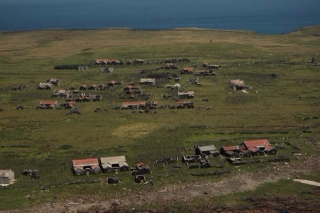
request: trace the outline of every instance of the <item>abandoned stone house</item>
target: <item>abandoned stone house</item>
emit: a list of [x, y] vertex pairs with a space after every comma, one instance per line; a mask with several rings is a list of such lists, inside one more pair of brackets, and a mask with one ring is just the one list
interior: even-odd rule
[[60, 85], [61, 81], [59, 79], [53, 78], [51, 78], [47, 80], [47, 83], [50, 83], [54, 85]]
[[212, 70], [197, 70], [194, 74], [194, 76], [214, 76], [217, 74]]
[[93, 101], [101, 101], [102, 100], [102, 96], [97, 94], [92, 94], [94, 95], [89, 95], [89, 99]]
[[210, 156], [214, 157], [218, 157], [219, 156], [219, 152], [214, 145], [196, 145], [195, 148], [195, 155]]
[[178, 92], [178, 99], [189, 99], [194, 98], [194, 91], [189, 91], [185, 92]]
[[81, 85], [79, 89], [82, 90], [87, 90], [88, 88], [88, 86], [84, 84], [82, 85]]
[[100, 165], [103, 171], [103, 172], [107, 172], [124, 171], [129, 171], [129, 166], [126, 162], [126, 160], [125, 156], [115, 156], [113, 157], [101, 157], [100, 160]]
[[250, 88], [252, 87], [248, 86], [245, 85], [243, 80], [237, 79], [235, 80], [231, 80], [229, 83], [229, 87], [233, 88], [235, 90], [252, 89]]
[[143, 64], [144, 62], [144, 60], [142, 59], [135, 59], [135, 61], [134, 59], [132, 63], [135, 64]]
[[155, 86], [155, 79], [153, 78], [141, 78], [140, 83], [139, 81], [139, 85], [146, 85]]
[[182, 162], [185, 163], [193, 163], [200, 162], [202, 158], [200, 155], [183, 155], [182, 158]]
[[52, 109], [59, 106], [58, 102], [55, 100], [41, 100], [37, 108], [38, 109]]
[[3, 185], [12, 184], [14, 181], [14, 172], [11, 170], [0, 170], [0, 182], [1, 186], [3, 183]]
[[124, 89], [124, 90], [126, 93], [127, 94], [141, 94], [142, 92], [141, 88], [139, 87], [141, 86], [135, 86], [127, 85]]
[[122, 109], [138, 109], [139, 107], [139, 101], [130, 101], [132, 102], [127, 101], [126, 102], [122, 102]]
[[139, 109], [156, 109], [158, 105], [157, 101], [140, 101], [139, 105]]
[[121, 60], [113, 59], [108, 59], [106, 63], [106, 64], [111, 65], [124, 65], [124, 64]]
[[54, 91], [51, 95], [51, 97], [68, 97], [66, 96], [70, 95], [70, 90], [59, 89], [59, 90], [58, 89], [54, 90]]
[[93, 84], [89, 86], [88, 89], [89, 90], [97, 90], [95, 89], [99, 86], [97, 84]]
[[180, 74], [193, 74], [193, 68], [191, 67], [186, 67], [188, 68], [183, 68], [180, 72]]
[[178, 101], [177, 106], [178, 110], [180, 108], [194, 108], [194, 102], [192, 101], [188, 101], [182, 100], [184, 101]]
[[84, 174], [88, 172], [88, 173], [92, 173], [96, 174], [101, 172], [101, 170], [99, 166], [99, 162], [98, 158], [88, 158], [86, 159], [76, 159], [72, 160], [72, 164], [73, 170], [75, 175], [80, 175]]
[[122, 85], [122, 82], [120, 81], [115, 80], [111, 80], [110, 82], [109, 80], [108, 86], [111, 86]]
[[155, 101], [125, 101], [127, 102], [122, 102], [122, 109], [153, 109], [157, 108], [157, 102]]
[[53, 88], [53, 84], [51, 83], [39, 83], [38, 87], [36, 88], [39, 90], [49, 90]]
[[98, 65], [103, 65], [107, 64], [108, 59], [96, 59], [95, 64]]
[[15, 86], [11, 89], [14, 90], [24, 90], [28, 88], [28, 85], [18, 85], [16, 86]]
[[205, 62], [204, 61], [201, 65], [201, 67], [208, 67], [209, 65], [209, 63]]
[[178, 68], [177, 64], [173, 63], [166, 63], [164, 67], [161, 68], [168, 69], [177, 69]]
[[100, 85], [96, 84], [93, 84], [89, 86], [83, 85], [79, 88], [82, 90], [87, 90], [85, 89], [92, 90], [104, 90], [108, 88], [108, 87], [103, 84], [98, 84]]
[[100, 68], [100, 72], [112, 73], [114, 70], [114, 68], [110, 67], [102, 67], [104, 68]]
[[134, 170], [138, 171], [138, 173], [143, 174], [149, 174], [151, 173], [150, 168], [147, 164], [142, 161], [138, 162], [137, 162], [135, 166]]
[[273, 155], [277, 154], [277, 149], [271, 145], [269, 141], [266, 139], [258, 139], [260, 140], [255, 140], [245, 141], [239, 145], [242, 147], [251, 152], [253, 156], [258, 156], [266, 154], [269, 155]]
[[87, 71], [88, 70], [88, 66], [78, 66], [78, 71]]
[[76, 102], [74, 101], [67, 101], [65, 102], [60, 104], [60, 106], [66, 108], [67, 109], [71, 109], [75, 108], [76, 104]]
[[218, 69], [222, 66], [220, 65], [208, 65], [207, 67], [210, 69]]
[[220, 154], [221, 154], [227, 157], [237, 158], [248, 157], [252, 156], [252, 154], [250, 150], [248, 150], [241, 146], [235, 145], [237, 146], [222, 146], [220, 149]]

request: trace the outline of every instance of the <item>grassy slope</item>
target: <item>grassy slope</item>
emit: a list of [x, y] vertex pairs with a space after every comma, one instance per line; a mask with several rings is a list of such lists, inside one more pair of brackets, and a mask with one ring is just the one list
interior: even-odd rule
[[[320, 43], [319, 38], [312, 35], [319, 32], [319, 27], [308, 27], [289, 34], [277, 35], [261, 35], [243, 31], [228, 31], [179, 29], [171, 31], [150, 31], [118, 29], [112, 30], [55, 30], [0, 33], [0, 106], [5, 109], [0, 114], [0, 154], [1, 169], [11, 168], [16, 172], [17, 183], [5, 189], [0, 187], [0, 194], [7, 196], [0, 203], [0, 209], [20, 208], [39, 202], [50, 200], [55, 196], [66, 197], [84, 193], [95, 193], [107, 198], [114, 188], [102, 190], [99, 184], [86, 185], [87, 191], [74, 185], [63, 187], [58, 185], [74, 180], [107, 178], [107, 175], [84, 177], [74, 177], [70, 171], [71, 159], [94, 156], [108, 156], [125, 154], [130, 165], [139, 160], [144, 160], [152, 165], [155, 159], [168, 156], [180, 156], [181, 152], [175, 147], [186, 147], [190, 148], [199, 143], [213, 143], [218, 147], [224, 144], [238, 144], [243, 140], [259, 138], [267, 138], [275, 144], [283, 145], [285, 137], [302, 148], [309, 155], [318, 154], [319, 140], [319, 68], [307, 65], [311, 57], [320, 58], [319, 51]], [[103, 101], [96, 103], [82, 103], [78, 105], [83, 115], [66, 115], [66, 110], [35, 110], [41, 99], [50, 99], [51, 91], [38, 91], [35, 86], [51, 77], [63, 80], [62, 85], [55, 88], [67, 88], [84, 84], [105, 83], [113, 79], [121, 80], [125, 83], [144, 77], [139, 73], [140, 67], [136, 66], [115, 67], [114, 74], [98, 74], [99, 67], [93, 66], [86, 73], [70, 70], [53, 70], [55, 64], [86, 64], [98, 58], [112, 58], [130, 60], [138, 58], [149, 59], [163, 59], [189, 56], [193, 61], [189, 64], [179, 64], [179, 67], [192, 66], [205, 61], [223, 66], [216, 77], [200, 77], [203, 86], [199, 87], [185, 83], [190, 76], [182, 76], [181, 90], [194, 90], [196, 106], [211, 106], [213, 110], [158, 110], [158, 114], [133, 114], [129, 111], [113, 111], [94, 113], [94, 107], [109, 108], [113, 105], [120, 106], [122, 101], [116, 96], [123, 94], [122, 87], [116, 88], [114, 92], [107, 91], [95, 92], [103, 95]], [[245, 83], [253, 87], [249, 94], [231, 90], [228, 86], [229, 79], [242, 78]], [[30, 180], [18, 173], [25, 168], [35, 168], [40, 170], [42, 175], [39, 181]], [[162, 88], [144, 88], [155, 95], [152, 99], [161, 103], [174, 104], [173, 100], [160, 100], [160, 94], [172, 92]], [[53, 184], [49, 193], [45, 194], [34, 193], [35, 199], [28, 200], [24, 197], [45, 184]], [[180, 173], [170, 176], [170, 182], [174, 184], [178, 179], [191, 180], [188, 170], [184, 169]], [[118, 175], [124, 180], [121, 187], [138, 188], [132, 181], [128, 173]], [[18, 84], [29, 84], [29, 89], [25, 91], [12, 91], [11, 87]], [[158, 171], [154, 169], [154, 176], [170, 174], [170, 169]], [[206, 129], [190, 129], [190, 125], [205, 125]], [[19, 104], [23, 104], [27, 109], [18, 111], [14, 108]], [[157, 81], [157, 86], [174, 83], [170, 81]], [[289, 155], [292, 150], [287, 146], [281, 153]], [[157, 187], [167, 184], [165, 180], [159, 180]], [[143, 68], [153, 68], [161, 65], [142, 65]], [[297, 137], [305, 128], [311, 131]], [[71, 145], [70, 149], [61, 149], [63, 145]], [[210, 102], [203, 102], [201, 98], [209, 98]], [[276, 74], [277, 78], [272, 78], [269, 74]], [[224, 163], [222, 158], [216, 163]], [[228, 164], [224, 167], [232, 169]], [[14, 198], [16, 202], [9, 202]]]

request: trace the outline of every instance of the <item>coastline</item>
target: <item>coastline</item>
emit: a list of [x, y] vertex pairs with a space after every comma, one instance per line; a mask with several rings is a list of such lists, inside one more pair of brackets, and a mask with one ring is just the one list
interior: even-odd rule
[[39, 29], [23, 30], [1, 31], [0, 32], [0, 33], [5, 34], [16, 33], [31, 32], [52, 31], [118, 31], [146, 31], [150, 32], [167, 31], [200, 31], [221, 32], [229, 32], [244, 33], [248, 34], [267, 35], [280, 35], [293, 33], [306, 28], [314, 28], [320, 26], [320, 25], [314, 25], [310, 26], [303, 26], [294, 30], [290, 32], [285, 33], [273, 34], [267, 34], [259, 33], [255, 31], [251, 30], [241, 30], [233, 29], [235, 30], [227, 29], [203, 28], [191, 27], [180, 27], [169, 29], [143, 29], [123, 27], [97, 28], [76, 28], [72, 29], [58, 28], [49, 28]]

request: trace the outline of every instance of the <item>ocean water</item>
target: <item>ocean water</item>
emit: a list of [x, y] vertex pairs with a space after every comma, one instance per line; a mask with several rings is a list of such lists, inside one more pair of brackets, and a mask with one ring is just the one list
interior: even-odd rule
[[136, 29], [170, 29], [182, 27], [193, 27], [215, 29], [248, 30], [254, 31], [263, 34], [278, 34], [291, 32], [303, 26], [320, 25], [320, 0], [219, 0], [0, 0], [0, 31], [36, 30], [41, 29], [57, 28], [70, 29], [98, 29], [103, 28], [126, 27]]

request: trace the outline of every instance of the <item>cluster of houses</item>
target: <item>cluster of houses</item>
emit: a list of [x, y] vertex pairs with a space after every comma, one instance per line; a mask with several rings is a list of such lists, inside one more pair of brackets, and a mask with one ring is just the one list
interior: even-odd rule
[[28, 87], [28, 85], [19, 85], [12, 87], [12, 90], [26, 90]]
[[156, 109], [158, 105], [159, 104], [155, 101], [125, 101], [127, 102], [122, 102], [122, 106], [121, 109], [143, 109], [141, 110], [148, 109]]
[[[239, 146], [222, 146], [219, 151], [213, 144], [209, 145], [194, 145], [194, 155], [184, 155], [181, 160], [190, 168], [209, 168], [213, 167], [209, 159], [221, 156], [222, 155], [226, 157], [239, 158], [268, 155], [277, 155], [277, 149], [271, 145], [267, 139], [260, 139], [258, 140], [251, 140], [242, 142]], [[82, 159], [78, 159], [72, 160], [72, 166], [75, 175], [92, 174], [97, 174], [102, 172], [107, 173], [115, 172], [116, 173], [123, 171], [131, 171], [131, 173], [135, 178], [136, 182], [140, 182], [144, 178], [143, 175], [151, 173], [150, 168], [146, 163], [142, 162], [136, 163], [135, 167], [130, 167], [126, 161], [125, 156], [115, 156], [111, 157], [92, 158]], [[155, 165], [157, 166], [172, 163], [177, 163], [179, 158], [175, 157], [176, 158], [163, 158], [156, 161]]]
[[[102, 172], [105, 173], [116, 173], [124, 171], [129, 171], [130, 169], [132, 175], [134, 176], [135, 182], [140, 183], [145, 182], [145, 174], [151, 174], [150, 167], [142, 161], [136, 163], [135, 167], [130, 167], [126, 161], [125, 156], [113, 156], [111, 157], [92, 158], [80, 159], [76, 159], [72, 160], [72, 166], [74, 175], [93, 174], [97, 174]], [[118, 183], [120, 179], [114, 177], [107, 181], [110, 183]]]
[[151, 59], [146, 61], [142, 59], [135, 59], [131, 61], [125, 61], [117, 59], [96, 59], [95, 64], [98, 65], [135, 65], [133, 64], [140, 65], [146, 63], [146, 64], [161, 63], [167, 64], [171, 63], [184, 62], [190, 62], [191, 60], [190, 58], [180, 57], [178, 58], [171, 59], [153, 60]]
[[[219, 151], [213, 144], [209, 145], [194, 145], [194, 155], [186, 155], [182, 156], [182, 160], [190, 169], [195, 168], [210, 168], [214, 166], [210, 162], [210, 158], [222, 156], [233, 159], [257, 156], [270, 155], [277, 155], [277, 149], [271, 145], [267, 139], [260, 139], [258, 140], [253, 140], [245, 141], [236, 146], [222, 146]], [[76, 159], [72, 160], [72, 169], [75, 176], [87, 174], [112, 173], [118, 174], [118, 172], [129, 171], [133, 176], [136, 183], [146, 183], [146, 174], [151, 174], [150, 167], [145, 163], [141, 161], [136, 163], [134, 167], [130, 167], [126, 161], [126, 156], [112, 156], [110, 157]], [[14, 183], [14, 172], [11, 170], [0, 170], [0, 185], [6, 185]], [[175, 157], [176, 158], [164, 158], [156, 161], [156, 166], [172, 163], [177, 163], [179, 158]], [[113, 183], [118, 183], [119, 179], [117, 177], [108, 178], [108, 182]], [[24, 174], [29, 171], [24, 171], [23, 174]], [[37, 170], [35, 170], [37, 175]], [[38, 175], [35, 177], [38, 178]]]
[[112, 157], [104, 157], [98, 158], [76, 159], [72, 160], [73, 170], [75, 175], [80, 175], [88, 173], [92, 173], [95, 174], [103, 172], [127, 171], [129, 170], [129, 166], [126, 162], [126, 160], [125, 156], [116, 156]]
[[221, 155], [225, 156], [227, 161], [233, 164], [234, 162], [242, 159], [242, 158], [258, 156], [271, 155], [277, 155], [277, 149], [271, 145], [267, 139], [261, 139], [259, 140], [251, 140], [242, 142], [240, 145], [234, 146], [222, 146], [219, 151], [213, 144], [209, 145], [197, 145], [193, 148], [195, 152], [194, 155], [188, 155], [182, 156], [182, 162], [186, 163], [189, 168], [208, 168], [212, 167], [208, 157], [218, 157]]
[[62, 107], [66, 109], [71, 109], [75, 108], [76, 104], [75, 101], [71, 101], [63, 102], [64, 103], [59, 104], [57, 100], [41, 100], [38, 106], [37, 105], [37, 109], [51, 109], [58, 108]]
[[222, 146], [219, 151], [213, 144], [211, 145], [196, 145], [195, 148], [195, 155], [207, 156], [218, 157], [219, 155], [220, 154], [229, 157], [239, 158], [256, 156], [269, 155], [276, 155], [277, 153], [277, 149], [273, 146], [270, 143], [267, 139], [261, 139], [257, 140], [251, 140], [245, 141], [238, 145], [234, 146], [235, 145], [229, 146]]
[[60, 85], [61, 81], [55, 78], [51, 78], [49, 79], [45, 82], [43, 83], [39, 83], [38, 86], [38, 90], [51, 90], [54, 86], [55, 85]]
[[245, 141], [240, 144], [241, 145], [235, 146], [222, 146], [220, 150], [220, 153], [228, 157], [238, 158], [255, 156], [268, 155], [276, 155], [277, 153], [277, 149], [273, 146], [270, 143], [267, 139], [261, 139], [259, 140], [255, 140]]
[[[76, 102], [98, 101], [102, 100], [102, 96], [95, 94], [87, 94], [83, 93], [77, 94], [80, 92], [75, 87], [69, 90], [61, 89], [55, 89], [51, 95], [51, 97], [63, 97], [67, 100], [59, 106], [67, 108], [74, 108]], [[142, 98], [146, 100], [152, 97], [152, 93], [142, 93], [141, 85], [155, 86], [156, 82], [155, 78], [141, 78], [139, 83], [128, 83], [126, 87], [124, 88], [124, 92], [129, 95], [128, 99]], [[178, 90], [177, 96], [172, 97], [178, 101], [176, 105], [171, 106], [171, 108], [194, 108], [194, 101], [187, 101], [186, 99], [194, 99], [194, 91], [185, 91], [179, 92], [180, 84], [176, 84], [174, 85], [166, 85], [166, 88], [174, 89]], [[130, 101], [122, 103], [121, 109], [157, 109], [157, 101], [138, 101], [128, 102]], [[104, 90], [117, 85], [122, 85], [122, 81], [112, 80], [107, 85], [101, 84], [85, 85], [81, 85], [79, 89], [82, 90]], [[208, 70], [197, 71], [193, 74], [196, 76], [216, 75], [213, 69], [219, 69], [220, 65], [209, 65], [203, 62], [202, 67], [207, 67], [210, 69]], [[37, 107], [37, 109], [51, 109], [59, 107], [58, 101], [54, 100], [42, 100]], [[237, 79], [229, 81], [229, 86], [235, 90], [240, 90], [251, 89], [251, 87], [245, 85], [243, 80]], [[55, 85], [60, 85], [61, 81], [55, 78], [50, 78], [44, 83], [39, 83], [38, 89], [51, 89]], [[182, 74], [189, 74], [193, 73], [193, 68], [185, 68], [179, 72]], [[198, 77], [191, 79], [187, 83], [200, 84]], [[169, 95], [162, 95], [161, 99], [167, 99]], [[136, 63], [144, 63], [138, 59]]]

